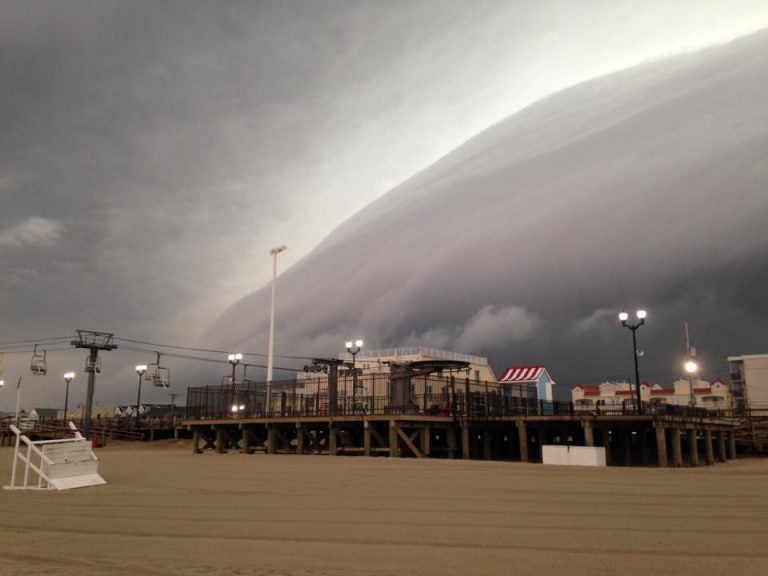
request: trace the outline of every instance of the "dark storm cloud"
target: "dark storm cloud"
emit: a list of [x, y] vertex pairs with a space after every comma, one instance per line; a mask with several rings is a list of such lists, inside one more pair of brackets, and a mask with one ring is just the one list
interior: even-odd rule
[[[630, 336], [617, 325], [616, 314], [622, 307], [648, 307], [649, 319], [640, 336], [648, 355], [642, 360], [646, 378], [668, 381], [676, 377], [683, 352], [682, 325], [688, 320], [709, 376], [726, 376], [726, 355], [761, 352], [768, 320], [764, 297], [768, 290], [768, 236], [762, 232], [768, 209], [764, 184], [768, 177], [768, 131], [762, 119], [768, 115], [768, 31], [723, 46], [638, 67], [579, 85], [536, 104], [486, 131], [350, 219], [304, 260], [279, 279], [279, 324], [281, 350], [336, 351], [349, 336], [363, 336], [372, 347], [421, 344], [489, 355], [499, 371], [507, 364], [546, 363], [564, 383], [630, 375]], [[258, 317], [266, 311], [266, 289], [231, 309], [217, 333], [234, 332], [233, 343], [262, 348], [264, 335], [237, 319]]]

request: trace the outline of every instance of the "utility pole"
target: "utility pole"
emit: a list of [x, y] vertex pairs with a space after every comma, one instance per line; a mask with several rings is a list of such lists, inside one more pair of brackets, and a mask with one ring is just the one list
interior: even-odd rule
[[697, 402], [694, 387], [694, 375], [698, 370], [698, 363], [694, 360], [697, 354], [695, 346], [691, 346], [690, 341], [687, 320], [684, 324], [685, 343], [686, 355], [686, 361], [684, 365], [684, 368], [688, 375], [689, 391], [689, 404], [692, 408], [697, 405]]
[[91, 416], [95, 384], [95, 374], [101, 371], [99, 361], [98, 354], [99, 350], [110, 351], [116, 349], [117, 345], [113, 343], [114, 334], [82, 330], [77, 330], [78, 340], [71, 340], [71, 345], [77, 348], [88, 349], [90, 352], [86, 362], [85, 370], [88, 374], [88, 382], [86, 403], [83, 426], [83, 434], [88, 437], [90, 433], [91, 423]]

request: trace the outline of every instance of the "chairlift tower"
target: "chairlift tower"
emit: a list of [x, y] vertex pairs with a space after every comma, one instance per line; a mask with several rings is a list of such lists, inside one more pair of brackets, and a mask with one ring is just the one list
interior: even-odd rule
[[81, 330], [77, 329], [78, 339], [71, 341], [71, 345], [77, 348], [89, 349], [90, 353], [86, 361], [85, 371], [88, 373], [88, 381], [87, 394], [83, 426], [83, 432], [86, 437], [90, 436], [91, 422], [91, 416], [95, 383], [95, 376], [99, 362], [98, 353], [100, 350], [109, 351], [116, 349], [117, 345], [113, 343], [114, 334], [93, 331]]

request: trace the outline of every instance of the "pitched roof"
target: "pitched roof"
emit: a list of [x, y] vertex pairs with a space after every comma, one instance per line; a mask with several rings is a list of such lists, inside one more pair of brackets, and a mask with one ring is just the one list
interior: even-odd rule
[[584, 391], [587, 393], [600, 390], [600, 386], [595, 384], [582, 384], [574, 386], [574, 389], [580, 389]]
[[540, 376], [545, 369], [545, 366], [518, 366], [516, 367], [510, 367], [506, 369], [503, 375], [499, 380], [499, 382], [528, 382], [537, 381]]

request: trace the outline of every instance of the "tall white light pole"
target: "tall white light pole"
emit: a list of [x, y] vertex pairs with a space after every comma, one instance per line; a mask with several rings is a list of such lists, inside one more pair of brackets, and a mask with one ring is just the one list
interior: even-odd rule
[[267, 380], [266, 401], [267, 415], [271, 414], [271, 403], [273, 372], [274, 336], [274, 323], [275, 311], [276, 289], [277, 263], [277, 255], [287, 250], [287, 246], [283, 245], [270, 250], [270, 254], [273, 258], [273, 269], [271, 301], [268, 350], [267, 373]]

